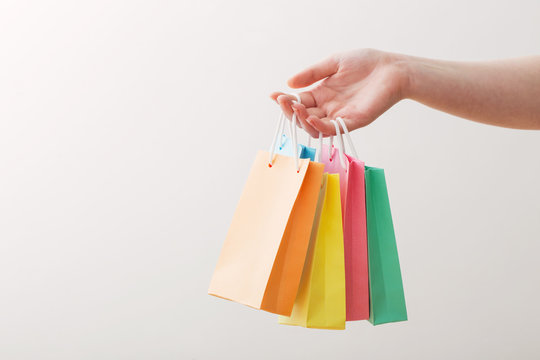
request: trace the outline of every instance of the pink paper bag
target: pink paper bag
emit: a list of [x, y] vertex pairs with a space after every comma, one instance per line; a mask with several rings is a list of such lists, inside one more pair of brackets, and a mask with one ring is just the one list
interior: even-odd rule
[[329, 173], [336, 173], [340, 175], [341, 198], [343, 223], [345, 267], [346, 289], [346, 321], [369, 319], [369, 295], [368, 272], [367, 239], [365, 196], [364, 162], [345, 154], [346, 164], [344, 169], [339, 160], [339, 150], [333, 146], [329, 154], [329, 146], [323, 145], [321, 156], [321, 160], [325, 165], [325, 170]]

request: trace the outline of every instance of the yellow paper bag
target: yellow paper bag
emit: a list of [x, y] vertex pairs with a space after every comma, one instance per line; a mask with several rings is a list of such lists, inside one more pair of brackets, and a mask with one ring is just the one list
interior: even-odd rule
[[304, 159], [299, 160], [300, 167], [298, 171], [293, 158], [276, 154], [270, 167], [267, 160], [269, 153], [260, 151], [252, 168], [233, 218], [209, 287], [209, 294], [241, 303], [254, 308], [284, 315], [290, 315], [296, 297], [310, 237], [320, 184], [322, 180], [324, 165]]
[[319, 196], [314, 224], [307, 257], [303, 272], [297, 297], [290, 317], [284, 316], [279, 316], [279, 323], [284, 324], [301, 326], [310, 328], [333, 329], [345, 329], [346, 314], [344, 252], [339, 178], [339, 174], [324, 174], [323, 183]]

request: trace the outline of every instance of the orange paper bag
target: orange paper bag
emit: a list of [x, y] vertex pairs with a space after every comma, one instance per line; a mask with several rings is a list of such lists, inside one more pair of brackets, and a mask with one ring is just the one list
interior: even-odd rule
[[260, 151], [257, 155], [233, 218], [209, 287], [209, 294], [247, 305], [251, 307], [283, 315], [290, 315], [297, 292], [306, 255], [320, 187], [322, 181], [324, 165], [300, 158], [298, 169], [295, 164], [295, 158], [279, 155], [273, 157], [272, 167], [268, 163], [269, 153]]
[[297, 297], [290, 317], [279, 316], [279, 323], [284, 324], [301, 326], [310, 328], [331, 329], [345, 329], [346, 311], [345, 273], [340, 190], [340, 182], [338, 174], [325, 174], [323, 179], [316, 216], [311, 236], [311, 242]]

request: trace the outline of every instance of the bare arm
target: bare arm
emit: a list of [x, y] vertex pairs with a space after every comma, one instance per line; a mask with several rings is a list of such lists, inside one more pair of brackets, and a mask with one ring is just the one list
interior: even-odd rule
[[295, 111], [302, 127], [315, 137], [321, 132], [326, 135], [334, 134], [334, 127], [329, 121], [339, 116], [344, 118], [350, 129], [356, 129], [370, 123], [396, 103], [405, 98], [414, 100], [436, 109], [475, 121], [504, 127], [524, 129], [540, 129], [540, 56], [485, 62], [454, 62], [428, 59], [365, 49], [333, 56], [293, 76], [288, 83], [293, 88], [302, 88], [321, 81], [309, 91], [300, 92], [302, 104], [293, 104], [291, 95], [275, 92], [271, 97], [279, 103], [288, 117]]
[[410, 80], [406, 94], [408, 98], [418, 101], [428, 106], [468, 119], [488, 124], [511, 128], [526, 129], [540, 129], [540, 56], [486, 62], [454, 62], [424, 59], [411, 57], [408, 61]]

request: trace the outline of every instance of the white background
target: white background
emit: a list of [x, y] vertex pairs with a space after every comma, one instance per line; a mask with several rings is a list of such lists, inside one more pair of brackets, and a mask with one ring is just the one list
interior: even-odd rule
[[530, 1], [254, 1], [5, 1], [0, 1], [0, 359], [373, 359], [538, 358], [540, 354], [539, 258], [540, 216], [540, 132], [509, 130], [476, 124], [438, 112], [409, 101], [401, 102], [371, 125], [352, 134], [360, 154], [367, 164], [386, 168], [410, 321], [375, 327], [366, 322], [350, 323], [346, 331], [322, 331], [277, 325], [275, 316], [206, 295], [207, 287], [237, 201], [256, 151], [269, 148], [279, 109], [267, 97], [272, 90], [287, 90], [285, 80], [299, 70], [337, 51], [368, 47], [428, 57], [461, 60], [482, 60], [539, 54], [540, 2]]

